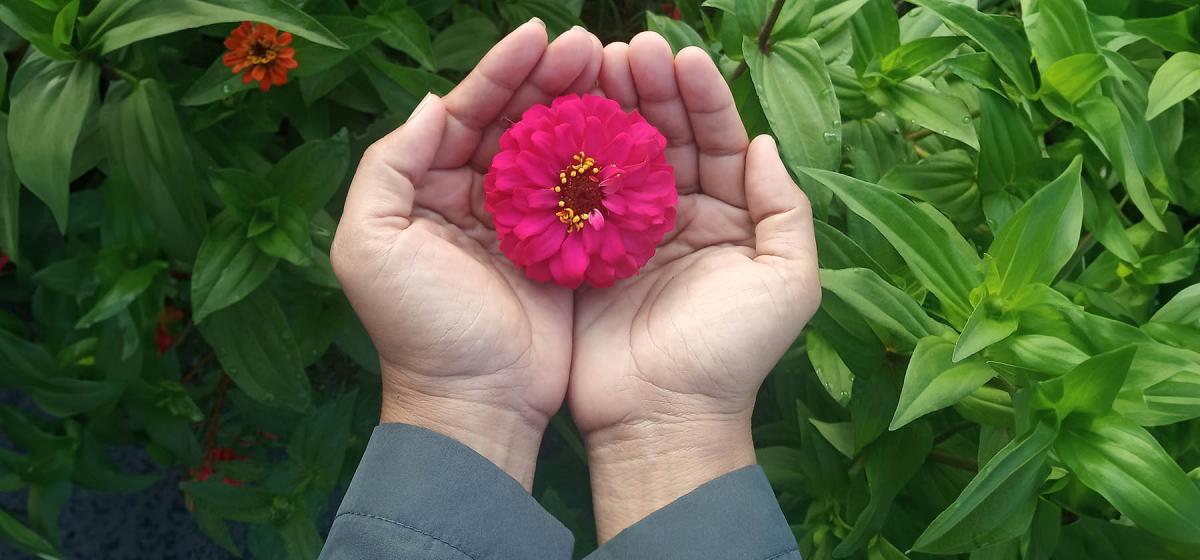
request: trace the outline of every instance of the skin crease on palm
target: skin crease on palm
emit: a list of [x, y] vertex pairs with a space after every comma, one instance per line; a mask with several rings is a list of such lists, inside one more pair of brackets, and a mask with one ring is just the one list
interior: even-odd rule
[[[427, 97], [404, 126], [377, 142], [364, 155], [350, 190], [331, 256], [336, 273], [380, 353], [384, 376], [382, 422], [407, 422], [442, 432], [470, 446], [530, 488], [541, 433], [566, 396], [574, 419], [587, 441], [601, 541], [707, 480], [754, 461], [748, 423], [757, 389], [820, 303], [809, 202], [790, 179], [769, 136], [749, 142], [727, 85], [706, 52], [691, 47], [674, 56], [663, 38], [651, 32], [602, 48], [598, 38], [577, 27], [548, 44], [541, 22], [532, 21], [511, 32], [446, 98]], [[680, 195], [677, 224], [639, 275], [605, 289], [570, 289], [529, 280], [502, 255], [483, 204], [483, 176], [505, 128], [533, 103], [548, 103], [558, 95], [589, 91], [617, 100], [626, 110], [637, 109], [668, 138], [667, 158], [675, 170]], [[651, 467], [668, 471], [635, 476]]]

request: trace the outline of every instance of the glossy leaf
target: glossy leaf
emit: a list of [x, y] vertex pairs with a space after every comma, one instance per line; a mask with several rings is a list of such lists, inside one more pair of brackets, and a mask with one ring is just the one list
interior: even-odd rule
[[881, 330], [901, 348], [911, 348], [921, 339], [928, 336], [947, 333], [949, 328], [931, 319], [907, 294], [885, 282], [870, 270], [853, 268], [840, 270], [821, 270], [820, 275], [823, 289], [832, 293], [856, 310], [870, 323]]
[[1117, 415], [1099, 417], [1085, 425], [1066, 428], [1055, 445], [1056, 453], [1084, 484], [1101, 494], [1134, 523], [1151, 533], [1182, 542], [1200, 542], [1200, 488], [1190, 480], [1152, 435], [1139, 426]]
[[913, 4], [933, 11], [957, 34], [969, 37], [983, 48], [1023, 94], [1030, 95], [1035, 89], [1028, 63], [1030, 56], [1029, 45], [1022, 37], [998, 18], [992, 17], [978, 11], [972, 7], [946, 0], [913, 0]]
[[1159, 115], [1168, 108], [1191, 96], [1200, 89], [1200, 54], [1189, 52], [1181, 52], [1173, 55], [1157, 70], [1149, 87], [1149, 102], [1145, 115], [1146, 119], [1152, 119]]
[[841, 139], [841, 121], [836, 97], [818, 45], [815, 41], [806, 38], [776, 42], [768, 55], [761, 53], [750, 39], [746, 39], [743, 50], [766, 117], [777, 137], [785, 161], [791, 168], [808, 167], [823, 169], [835, 169], [840, 161]]

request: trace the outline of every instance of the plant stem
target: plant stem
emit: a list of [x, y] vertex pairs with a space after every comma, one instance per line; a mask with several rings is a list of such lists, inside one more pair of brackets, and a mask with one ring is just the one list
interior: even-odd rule
[[947, 454], [936, 450], [931, 452], [928, 456], [929, 460], [966, 471], [973, 472], [978, 472], [978, 462], [974, 460]]
[[[757, 44], [758, 50], [764, 54], [769, 53], [769, 39], [774, 26], [778, 19], [785, 2], [785, 0], [776, 0], [759, 33], [757, 39]], [[729, 81], [734, 81], [740, 77], [748, 68], [748, 64], [744, 59], [730, 75]]]

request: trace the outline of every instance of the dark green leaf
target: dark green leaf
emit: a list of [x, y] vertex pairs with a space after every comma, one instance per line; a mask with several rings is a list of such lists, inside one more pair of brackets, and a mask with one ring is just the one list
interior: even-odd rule
[[77, 322], [76, 327], [82, 329], [109, 318], [124, 310], [151, 285], [154, 280], [167, 268], [167, 263], [160, 261], [156, 261], [141, 267], [123, 272], [115, 282]]
[[139, 41], [185, 29], [195, 28], [214, 24], [246, 21], [263, 22], [318, 43], [332, 47], [345, 48], [345, 44], [325, 28], [321, 23], [284, 0], [102, 0], [91, 12], [80, 20], [81, 32], [89, 48], [96, 48], [102, 54]]
[[[21, 186], [16, 174], [10, 154], [8, 138], [8, 116], [0, 112], [0, 248], [14, 260], [21, 261], [21, 254], [19, 244], [19, 224], [20, 194]], [[0, 64], [0, 71], [7, 69]], [[4, 94], [0, 87], [0, 97]]]
[[87, 60], [72, 62], [51, 60], [35, 49], [30, 49], [13, 77], [10, 96], [10, 117], [8, 125], [8, 145], [22, 147], [11, 151], [14, 168], [22, 183], [49, 207], [61, 232], [65, 232], [67, 226], [70, 173], [73, 153], [86, 121], [95, 108], [100, 72], [99, 66]]
[[101, 116], [110, 157], [114, 165], [123, 168], [142, 199], [144, 206], [159, 229], [159, 238], [170, 255], [179, 262], [191, 263], [204, 237], [207, 219], [201, 193], [201, 184], [197, 179], [190, 149], [168, 92], [160, 82], [148, 79], [132, 84], [121, 82], [110, 87]]
[[933, 434], [927, 423], [919, 423], [898, 432], [883, 435], [865, 451], [865, 467], [870, 493], [870, 500], [867, 506], [859, 515], [850, 532], [834, 551], [834, 557], [843, 558], [851, 555], [867, 544], [867, 540], [883, 526], [893, 501], [903, 488], [917, 473], [924, 464], [925, 459], [932, 447]]
[[310, 388], [294, 337], [283, 313], [274, 297], [267, 290], [261, 289], [238, 302], [212, 314], [200, 327], [203, 336], [212, 346], [218, 358], [228, 374], [247, 395], [268, 405], [288, 407], [297, 410], [306, 410], [310, 404]]
[[267, 175], [266, 180], [276, 188], [286, 201], [299, 206], [309, 217], [321, 209], [338, 190], [344, 181], [350, 158], [347, 132], [343, 130], [328, 139], [308, 142], [295, 149], [278, 162]]
[[277, 259], [261, 252], [254, 241], [247, 238], [245, 225], [237, 220], [233, 213], [227, 212], [217, 217], [197, 256], [192, 283], [192, 303], [195, 323], [199, 323], [214, 312], [236, 303], [254, 291], [274, 270]]
[[31, 554], [36, 554], [45, 558], [53, 559], [64, 558], [55, 545], [48, 541], [41, 535], [31, 529], [2, 509], [0, 509], [0, 535], [4, 536], [5, 540], [20, 549]]
[[381, 38], [388, 46], [401, 51], [413, 58], [423, 67], [431, 72], [437, 70], [429, 28], [419, 14], [410, 8], [403, 8], [371, 16], [366, 21], [387, 30]]
[[931, 319], [910, 296], [884, 281], [875, 273], [867, 269], [852, 268], [839, 270], [820, 270], [822, 289], [832, 293], [857, 311], [880, 332], [886, 342], [892, 342], [898, 350], [904, 351], [915, 346], [918, 340], [928, 336], [949, 333], [950, 328]]

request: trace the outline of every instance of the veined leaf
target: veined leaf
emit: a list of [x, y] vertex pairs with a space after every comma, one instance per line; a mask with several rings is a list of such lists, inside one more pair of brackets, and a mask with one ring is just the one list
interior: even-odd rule
[[1058, 60], [1042, 72], [1043, 92], [1051, 91], [1060, 95], [1069, 103], [1073, 104], [1091, 92], [1095, 87], [1108, 73], [1108, 67], [1103, 56], [1093, 53], [1083, 53], [1069, 56]]
[[902, 81], [910, 77], [921, 73], [955, 51], [965, 40], [959, 37], [925, 37], [899, 46], [884, 56], [880, 66], [880, 72], [894, 81]]
[[979, 146], [977, 135], [969, 111], [960, 99], [938, 91], [920, 77], [913, 77], [903, 82], [892, 85], [881, 85], [880, 89], [871, 92], [871, 99], [877, 104], [893, 111], [899, 116], [939, 134], [958, 140], [978, 150]]
[[840, 161], [841, 147], [841, 123], [837, 100], [819, 46], [811, 39], [806, 38], [781, 41], [773, 44], [769, 54], [762, 54], [749, 38], [743, 48], [757, 92], [767, 119], [776, 135], [786, 163], [792, 168], [809, 167], [824, 169], [836, 169]]
[[1147, 120], [1155, 118], [1168, 108], [1184, 100], [1200, 89], [1200, 54], [1189, 52], [1180, 52], [1173, 55], [1157, 70], [1149, 88], [1149, 101], [1145, 116]]
[[1039, 68], [1047, 69], [1060, 60], [1079, 54], [1096, 54], [1099, 49], [1091, 29], [1086, 7], [1082, 0], [1021, 0], [1021, 14], [1023, 24]]
[[69, 187], [73, 154], [86, 120], [95, 109], [100, 73], [99, 66], [87, 60], [71, 61], [53, 61], [35, 49], [30, 49], [13, 77], [10, 96], [10, 116], [7, 133], [9, 145], [22, 147], [11, 151], [13, 166], [21, 182], [50, 208], [60, 231], [65, 233], [67, 227]]
[[160, 261], [156, 261], [138, 268], [123, 272], [117, 279], [113, 286], [108, 289], [93, 306], [76, 324], [76, 328], [86, 328], [100, 321], [110, 318], [125, 309], [150, 286], [154, 279], [162, 273], [167, 267], [167, 263]]
[[253, 240], [247, 239], [245, 223], [240, 222], [231, 212], [227, 211], [215, 218], [208, 236], [201, 246], [195, 263], [192, 290], [193, 320], [198, 324], [212, 313], [236, 303], [254, 291], [274, 270], [277, 259], [261, 252]]
[[919, 551], [940, 554], [959, 554], [1014, 538], [1027, 531], [1036, 507], [1035, 488], [1044, 479], [1046, 471], [1045, 463], [1046, 455], [1058, 434], [1055, 426], [1045, 422], [1037, 422], [1029, 432], [1005, 446], [984, 466], [953, 503], [939, 515], [917, 539], [912, 548]]
[[1138, 346], [1130, 345], [1095, 356], [1083, 362], [1062, 376], [1040, 384], [1038, 390], [1050, 399], [1060, 420], [1077, 413], [1095, 416], [1101, 416], [1109, 413], [1127, 377]]
[[911, 3], [928, 9], [938, 14], [950, 29], [960, 35], [968, 36], [985, 50], [1023, 94], [1032, 95], [1035, 91], [1033, 78], [1029, 68], [1030, 51], [1028, 42], [1010, 27], [1000, 22], [998, 18], [980, 12], [973, 7], [945, 0], [913, 0]]
[[1098, 417], [1086, 425], [1066, 427], [1054, 446], [1058, 456], [1084, 484], [1101, 494], [1128, 518], [1146, 531], [1182, 542], [1200, 543], [1200, 487], [1193, 483], [1150, 433], [1128, 420], [1116, 415]]
[[1006, 298], [1015, 295], [1018, 290], [1030, 284], [1052, 282], [1059, 271], [1066, 263], [1077, 248], [1083, 217], [1083, 203], [1080, 181], [1082, 159], [1076, 158], [1061, 175], [1028, 200], [1013, 216], [998, 234], [988, 251], [995, 266], [989, 269], [987, 281], [990, 292]]
[[899, 401], [888, 429], [895, 430], [924, 415], [954, 404], [995, 376], [995, 372], [982, 361], [972, 360], [956, 363], [952, 360], [953, 343], [940, 336], [921, 338], [910, 359]]
[[1150, 320], [1154, 322], [1160, 322], [1186, 324], [1200, 326], [1200, 282], [1183, 289], [1157, 311]]
[[944, 309], [952, 316], [964, 322], [973, 308], [967, 296], [980, 282], [979, 260], [973, 247], [952, 228], [945, 227], [910, 201], [881, 187], [836, 173], [814, 169], [801, 169], [801, 173], [831, 189], [852, 211], [866, 219], [880, 231], [909, 265], [922, 284], [937, 296]]
[[948, 327], [931, 319], [910, 296], [884, 281], [875, 273], [867, 269], [852, 268], [840, 270], [820, 270], [822, 288], [832, 293], [862, 314], [867, 321], [883, 331], [903, 350], [914, 347], [918, 340], [928, 336], [950, 333]]
[[346, 48], [344, 44], [318, 21], [284, 0], [102, 0], [91, 12], [80, 20], [80, 31], [88, 47], [96, 49], [103, 54], [138, 41], [178, 31], [220, 23], [251, 21], [267, 23], [279, 29], [331, 47]]
[[933, 435], [928, 423], [920, 423], [901, 431], [883, 435], [864, 451], [864, 460], [870, 495], [870, 500], [855, 522], [850, 532], [834, 551], [834, 557], [843, 558], [851, 555], [867, 544], [868, 539], [880, 530], [886, 519], [892, 503], [903, 488], [919, 471], [932, 447]]

